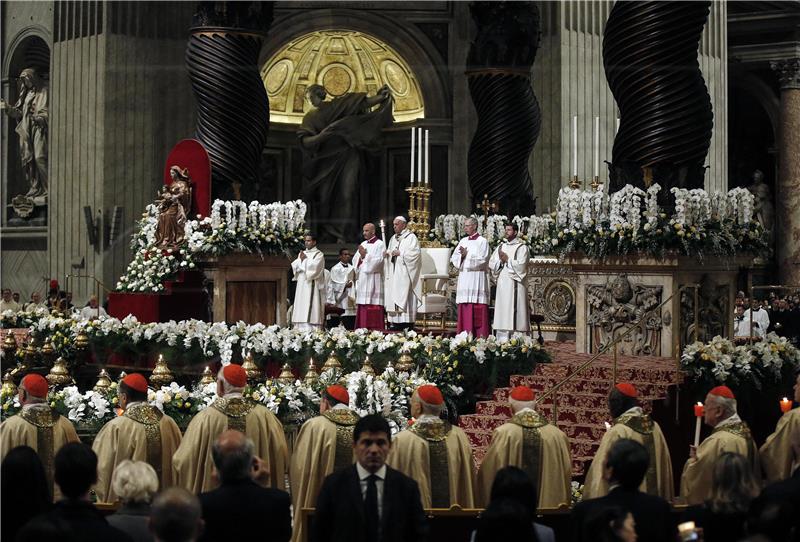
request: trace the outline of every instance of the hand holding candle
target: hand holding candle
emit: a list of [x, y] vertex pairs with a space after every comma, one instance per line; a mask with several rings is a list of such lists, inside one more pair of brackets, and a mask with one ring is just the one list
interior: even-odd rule
[[791, 410], [792, 406], [792, 402], [786, 397], [784, 397], [780, 402], [780, 408], [783, 414], [787, 413]]
[[694, 442], [695, 447], [699, 446], [700, 435], [701, 427], [701, 421], [704, 415], [704, 407], [702, 403], [698, 402], [694, 407], [694, 414], [696, 418], [696, 424]]

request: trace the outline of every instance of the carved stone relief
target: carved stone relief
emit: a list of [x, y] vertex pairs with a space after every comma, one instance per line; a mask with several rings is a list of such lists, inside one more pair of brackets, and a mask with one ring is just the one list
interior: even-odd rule
[[531, 268], [528, 275], [528, 297], [532, 313], [544, 316], [543, 328], [560, 328], [565, 331], [574, 331], [576, 320], [575, 316], [577, 279], [570, 266], [560, 265], [538, 265]]

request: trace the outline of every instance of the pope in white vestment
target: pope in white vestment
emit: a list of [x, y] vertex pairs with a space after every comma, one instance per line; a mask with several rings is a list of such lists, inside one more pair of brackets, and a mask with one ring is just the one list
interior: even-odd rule
[[458, 306], [458, 323], [457, 332], [467, 331], [476, 337], [486, 337], [489, 333], [488, 307], [490, 294], [488, 267], [490, 253], [488, 241], [477, 233], [478, 222], [474, 217], [468, 217], [465, 223], [466, 237], [462, 238], [453, 253], [451, 259], [451, 263], [459, 272], [457, 285], [456, 302]]
[[383, 313], [384, 297], [384, 263], [385, 245], [375, 234], [375, 226], [371, 223], [366, 223], [362, 232], [365, 240], [360, 244], [353, 261], [356, 280], [356, 318], [355, 327], [379, 330], [385, 330]]
[[389, 322], [396, 327], [412, 327], [416, 319], [418, 300], [415, 293], [415, 287], [419, 279], [421, 268], [421, 252], [419, 242], [415, 234], [406, 228], [407, 222], [404, 217], [399, 216], [394, 219], [393, 224], [395, 235], [389, 240], [385, 262], [385, 305]]
[[514, 224], [507, 224], [505, 228], [506, 239], [495, 250], [489, 262], [489, 267], [496, 280], [496, 294], [493, 327], [496, 337], [501, 341], [508, 340], [514, 332], [529, 333], [530, 329], [526, 276], [529, 258], [529, 247], [517, 237], [518, 227]]
[[316, 238], [312, 235], [305, 235], [305, 242], [306, 250], [302, 251], [292, 263], [292, 268], [294, 275], [293, 280], [297, 283], [292, 313], [292, 322], [294, 327], [298, 329], [310, 329], [322, 327], [324, 320], [324, 298], [325, 294], [324, 265], [324, 254], [316, 248]]

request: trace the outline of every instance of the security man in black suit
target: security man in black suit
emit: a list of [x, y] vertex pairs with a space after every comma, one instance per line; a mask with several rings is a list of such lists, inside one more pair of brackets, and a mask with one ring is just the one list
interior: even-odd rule
[[355, 465], [334, 472], [325, 479], [317, 500], [310, 542], [423, 542], [427, 539], [428, 529], [417, 482], [384, 464], [391, 448], [391, 432], [388, 422], [378, 414], [364, 416], [356, 423], [353, 434], [353, 449], [357, 461]]
[[584, 525], [587, 519], [595, 515], [602, 509], [610, 507], [617, 507], [630, 512], [634, 518], [638, 540], [650, 542], [673, 542], [677, 536], [677, 529], [671, 515], [670, 505], [663, 498], [643, 493], [639, 489], [650, 463], [649, 454], [643, 445], [631, 439], [620, 439], [611, 448], [607, 456], [604, 475], [609, 482], [609, 493], [605, 496], [580, 502], [574, 508], [572, 514], [574, 528], [573, 535], [573, 542], [591, 542], [593, 534], [584, 532]]

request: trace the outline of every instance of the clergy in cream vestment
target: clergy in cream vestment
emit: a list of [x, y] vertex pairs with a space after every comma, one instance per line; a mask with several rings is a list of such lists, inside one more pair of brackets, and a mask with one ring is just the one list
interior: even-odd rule
[[297, 435], [291, 459], [290, 472], [292, 503], [295, 514], [293, 540], [299, 542], [304, 540], [304, 525], [300, 518], [300, 509], [315, 507], [319, 492], [326, 477], [336, 470], [349, 467], [353, 464], [353, 430], [360, 417], [349, 408], [349, 394], [343, 386], [336, 384], [327, 387], [321, 394], [320, 415], [305, 422]]
[[465, 220], [466, 237], [462, 238], [453, 253], [451, 259], [451, 263], [458, 271], [458, 278], [456, 296], [456, 301], [458, 308], [458, 323], [457, 332], [467, 331], [476, 337], [487, 337], [490, 331], [488, 306], [490, 294], [488, 267], [490, 253], [488, 241], [477, 233], [477, 219], [470, 217]]
[[125, 376], [119, 387], [120, 406], [124, 409], [124, 413], [105, 424], [93, 441], [92, 447], [98, 458], [98, 479], [94, 489], [100, 502], [116, 502], [118, 497], [113, 490], [112, 481], [113, 472], [123, 460], [144, 461], [152, 466], [159, 478], [159, 489], [163, 489], [174, 485], [172, 469], [172, 458], [181, 441], [180, 429], [172, 418], [163, 414], [157, 407], [147, 403], [148, 383], [142, 374], [135, 373]]
[[534, 393], [529, 387], [518, 386], [511, 391], [509, 400], [514, 414], [510, 420], [493, 431], [491, 444], [481, 464], [477, 479], [476, 505], [484, 507], [489, 503], [492, 484], [498, 471], [509, 466], [514, 466], [524, 470], [538, 490], [538, 507], [555, 508], [562, 504], [569, 505], [571, 501], [571, 464], [568, 438], [562, 431], [534, 410]]
[[375, 234], [375, 227], [373, 223], [368, 223], [363, 226], [362, 232], [365, 240], [360, 244], [353, 260], [356, 279], [356, 318], [355, 327], [379, 330], [384, 330], [384, 267], [385, 245]]
[[212, 455], [212, 445], [219, 435], [230, 428], [243, 433], [255, 443], [255, 453], [264, 463], [270, 475], [269, 487], [285, 491], [285, 479], [288, 463], [288, 450], [283, 428], [275, 415], [264, 406], [245, 399], [242, 394], [247, 382], [246, 373], [240, 365], [230, 364], [221, 369], [217, 378], [217, 400], [193, 417], [178, 448], [173, 457], [173, 472], [175, 483], [194, 494], [205, 492], [215, 488], [218, 482], [212, 476], [214, 465]]
[[404, 217], [396, 217], [393, 222], [395, 234], [388, 243], [385, 265], [385, 306], [389, 322], [396, 328], [412, 327], [416, 319], [418, 300], [414, 291], [420, 275], [421, 265], [421, 252], [419, 242], [415, 234], [407, 229], [407, 223]]
[[757, 480], [761, 481], [761, 469], [758, 451], [749, 429], [736, 412], [736, 400], [731, 390], [725, 386], [718, 386], [708, 393], [704, 406], [705, 422], [714, 428], [712, 433], [695, 449], [690, 449], [690, 456], [685, 465], [681, 476], [680, 494], [690, 505], [701, 504], [711, 497], [711, 484], [715, 461], [723, 452], [735, 452], [747, 458]]
[[52, 410], [47, 402], [48, 384], [44, 377], [33, 373], [25, 376], [19, 386], [19, 401], [22, 407], [19, 413], [6, 419], [0, 426], [0, 459], [4, 459], [7, 453], [13, 448], [19, 446], [28, 446], [36, 451], [43, 464], [51, 496], [57, 501], [60, 497], [60, 492], [54, 482], [54, 456], [63, 445], [72, 442], [78, 442], [79, 439], [71, 422], [65, 417]]
[[[775, 430], [767, 439], [760, 449], [760, 458], [767, 484], [789, 478], [796, 468], [800, 468], [800, 458], [796, 455], [800, 447], [800, 408], [795, 408], [785, 413], [779, 420]], [[797, 375], [794, 389], [794, 402], [800, 402], [800, 375]]]
[[609, 410], [613, 419], [613, 424], [604, 435], [586, 476], [583, 495], [587, 499], [605, 496], [609, 490], [608, 482], [603, 475], [608, 454], [615, 442], [621, 439], [628, 439], [636, 441], [643, 445], [648, 452], [650, 460], [646, 474], [639, 489], [643, 492], [661, 497], [668, 501], [674, 498], [674, 484], [670, 452], [660, 426], [644, 413], [638, 403], [638, 391], [631, 383], [622, 382], [615, 385], [608, 397]]
[[316, 237], [311, 234], [305, 234], [305, 250], [300, 252], [297, 257], [292, 263], [292, 267], [296, 288], [292, 314], [292, 321], [293, 327], [300, 329], [320, 328], [324, 324], [325, 298], [325, 289], [324, 270], [325, 262], [323, 253], [316, 248]]
[[413, 393], [411, 403], [411, 414], [417, 419], [409, 429], [402, 431], [395, 436], [386, 463], [391, 467], [416, 480], [419, 486], [423, 508], [450, 508], [454, 503], [464, 508], [474, 508], [474, 463], [469, 442], [463, 430], [446, 422], [439, 417], [444, 405], [442, 394], [434, 385], [422, 385]]
[[513, 223], [505, 226], [505, 234], [506, 238], [495, 250], [489, 262], [489, 267], [496, 280], [496, 295], [494, 309], [493, 329], [498, 340], [503, 341], [508, 340], [514, 332], [529, 333], [530, 329], [526, 278], [529, 258], [529, 247], [518, 238], [518, 227]]

